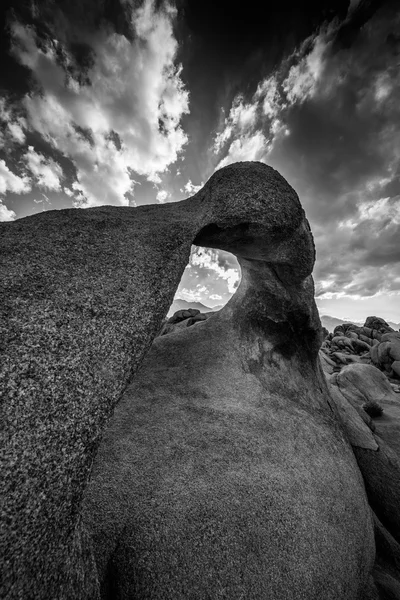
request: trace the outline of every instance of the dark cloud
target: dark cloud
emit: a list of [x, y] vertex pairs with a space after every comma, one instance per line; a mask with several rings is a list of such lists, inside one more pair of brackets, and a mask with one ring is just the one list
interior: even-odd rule
[[327, 19], [344, 18], [350, 0], [329, 0], [320, 4], [310, 0], [299, 2], [291, 0], [264, 2], [251, 0], [245, 5], [225, 0], [216, 2], [212, 0], [177, 0], [179, 18], [178, 37], [180, 44], [179, 59], [184, 66], [182, 76], [191, 93], [191, 113], [183, 119], [183, 125], [190, 138], [190, 143], [187, 149], [188, 177], [196, 183], [209, 177], [215, 165], [210, 152], [210, 137], [221, 121], [221, 108], [228, 112], [234, 96], [240, 92], [249, 95], [254, 93], [260, 78], [267, 75], [310, 34]]

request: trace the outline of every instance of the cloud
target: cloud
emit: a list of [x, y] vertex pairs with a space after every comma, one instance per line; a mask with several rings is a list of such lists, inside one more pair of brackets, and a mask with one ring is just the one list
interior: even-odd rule
[[0, 221], [4, 222], [7, 221], [13, 221], [16, 217], [16, 215], [14, 211], [10, 210], [0, 201]]
[[[240, 275], [236, 260], [233, 256], [228, 253], [208, 248], [194, 247], [193, 251], [192, 251], [189, 264], [193, 267], [197, 267], [204, 270], [213, 272], [218, 278], [226, 281], [229, 294], [233, 294], [240, 280]], [[234, 266], [230, 266], [226, 258], [228, 254], [231, 258], [232, 257]]]
[[65, 194], [69, 197], [73, 197], [74, 195], [74, 191], [68, 188], [69, 187], [64, 187], [63, 190]]
[[21, 125], [21, 123], [17, 122], [10, 122], [12, 123], [8, 123], [8, 130], [13, 140], [21, 144], [25, 142], [26, 138], [25, 134]]
[[238, 137], [230, 144], [227, 155], [221, 160], [216, 168], [218, 169], [235, 162], [242, 161], [262, 161], [264, 160], [269, 148], [269, 144], [267, 139], [260, 130], [251, 135], [242, 135]]
[[[318, 34], [306, 40], [298, 52], [294, 56], [297, 60], [296, 64], [292, 65], [286, 77], [282, 83], [282, 89], [286, 95], [286, 99], [289, 104], [293, 104], [298, 101], [302, 102], [312, 97], [316, 94], [319, 82], [323, 80], [324, 71], [326, 66], [326, 58], [330, 48], [329, 33], [332, 33], [332, 27], [321, 29]], [[311, 50], [305, 50], [311, 45]]]
[[170, 195], [170, 193], [165, 190], [161, 190], [157, 192], [156, 198], [159, 203], [164, 203]]
[[10, 170], [7, 166], [4, 160], [0, 160], [0, 194], [5, 194], [9, 191], [18, 194], [22, 194], [30, 192], [32, 187], [31, 181], [28, 176], [25, 175], [21, 176], [17, 175]]
[[279, 91], [278, 82], [276, 75], [273, 75], [266, 78], [258, 84], [258, 85], [253, 101], [262, 107], [262, 113], [271, 119], [276, 118], [282, 109], [283, 104], [281, 95]]
[[38, 88], [25, 96], [23, 103], [28, 129], [38, 133], [55, 149], [71, 160], [76, 170], [76, 184], [73, 188], [78, 194], [81, 207], [105, 204], [128, 205], [135, 184], [134, 173], [146, 176], [150, 181], [160, 182], [159, 174], [177, 159], [188, 139], [180, 124], [182, 115], [189, 112], [189, 97], [181, 78], [181, 67], [175, 64], [178, 45], [173, 32], [174, 10], [166, 8], [156, 11], [152, 0], [146, 0], [139, 9], [132, 11], [132, 27], [135, 33], [132, 40], [121, 34], [103, 30], [92, 33], [88, 32], [82, 41], [90, 45], [93, 61], [82, 78], [74, 75], [79, 69], [72, 54], [56, 32], [53, 41], [39, 44], [35, 30], [16, 22], [12, 25], [14, 57], [30, 70]]
[[208, 291], [207, 287], [199, 285], [192, 289], [189, 289], [184, 287], [180, 288], [175, 297], [183, 299], [189, 302], [203, 302], [204, 298]]
[[212, 306], [216, 304], [225, 304], [230, 298], [235, 291], [240, 281], [240, 269], [235, 256], [228, 252], [207, 248], [192, 246], [190, 260], [184, 272], [176, 293], [176, 298], [183, 298], [189, 301], [199, 301], [208, 306]]
[[61, 186], [60, 181], [63, 177], [63, 172], [61, 167], [57, 162], [50, 158], [46, 158], [41, 154], [36, 152], [32, 146], [29, 146], [27, 152], [23, 155], [23, 159], [36, 180], [37, 185], [41, 188], [54, 191], [61, 191]]
[[228, 116], [224, 121], [224, 129], [215, 136], [214, 143], [214, 150], [217, 154], [236, 131], [240, 131], [244, 133], [252, 130], [256, 122], [257, 112], [257, 104], [247, 103], [243, 103], [243, 95], [239, 95], [234, 98], [233, 103]]
[[204, 185], [204, 182], [197, 186], [192, 183], [190, 179], [189, 180], [184, 186], [184, 191], [189, 195], [193, 195], [197, 193]]
[[0, 121], [6, 124], [4, 132], [1, 134], [0, 147], [5, 145], [7, 143], [12, 145], [13, 143], [24, 144], [26, 137], [24, 130], [26, 129], [27, 125], [25, 118], [15, 113], [11, 107], [7, 105], [5, 98], [0, 98]]
[[[400, 42], [395, 33], [400, 28], [400, 12], [383, 6], [353, 37], [351, 42], [341, 46], [341, 27], [348, 25], [336, 21], [322, 28], [310, 37], [272, 73], [259, 82], [255, 93], [248, 99], [238, 96], [214, 141], [214, 150], [219, 156], [218, 167], [239, 160], [261, 160], [278, 169], [298, 193], [310, 221], [316, 242], [317, 260], [314, 272], [318, 296], [322, 298], [346, 296], [360, 298], [382, 293], [394, 293], [400, 289], [399, 276], [400, 257], [398, 211], [400, 192], [400, 76], [397, 66]], [[234, 116], [243, 106], [256, 118], [247, 122], [246, 127]]]

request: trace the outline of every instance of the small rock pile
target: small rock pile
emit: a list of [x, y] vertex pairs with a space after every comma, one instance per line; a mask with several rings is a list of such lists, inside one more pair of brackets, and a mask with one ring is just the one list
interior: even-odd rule
[[159, 336], [165, 335], [191, 326], [197, 323], [207, 320], [215, 312], [202, 313], [197, 309], [188, 308], [190, 309], [180, 310], [174, 313], [169, 319], [165, 320], [162, 326], [160, 331]]
[[352, 323], [344, 323], [336, 327], [333, 332], [327, 335], [321, 347], [320, 356], [325, 373], [339, 372], [343, 366], [355, 363], [369, 364], [375, 366], [386, 375], [394, 391], [400, 393], [400, 332], [394, 330], [381, 318], [373, 316], [366, 319], [364, 326], [360, 327]]

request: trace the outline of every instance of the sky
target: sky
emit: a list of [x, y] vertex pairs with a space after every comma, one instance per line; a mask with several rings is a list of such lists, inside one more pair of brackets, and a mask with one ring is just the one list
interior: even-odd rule
[[[105, 205], [130, 206], [178, 201], [194, 194], [218, 168], [237, 161], [259, 160], [277, 169], [297, 191], [315, 238], [317, 256], [314, 275], [319, 313], [362, 322], [369, 314], [400, 322], [400, 7], [397, 1], [347, 0], [321, 2], [285, 0], [234, 2], [226, 0], [67, 0], [3, 0], [1, 8], [0, 69], [0, 221], [10, 221], [47, 210]], [[225, 304], [240, 282], [240, 271], [235, 257], [224, 251], [194, 247], [176, 296], [212, 307]]]

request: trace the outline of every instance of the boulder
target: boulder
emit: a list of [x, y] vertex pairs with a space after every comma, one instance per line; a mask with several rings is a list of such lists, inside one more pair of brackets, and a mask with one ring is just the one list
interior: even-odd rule
[[[194, 242], [235, 253], [241, 265], [242, 281], [230, 303], [199, 326], [188, 327], [156, 339], [136, 377], [117, 406], [102, 441], [84, 501], [83, 520], [91, 533], [103, 598], [201, 599], [212, 598], [270, 600], [361, 598], [371, 586], [370, 573], [374, 558], [371, 515], [365, 500], [364, 486], [348, 440], [340, 427], [318, 359], [321, 336], [310, 274], [314, 258], [312, 239], [303, 215], [295, 228], [290, 225], [299, 204], [293, 199], [284, 210], [287, 235], [276, 226], [272, 238], [265, 225], [252, 219], [253, 227], [207, 227]], [[273, 220], [281, 216], [274, 194], [265, 194], [264, 212]], [[367, 448], [378, 448], [369, 428], [360, 420], [360, 437], [365, 436]], [[271, 261], [272, 243], [280, 247]], [[227, 190], [225, 201], [235, 201]], [[296, 271], [300, 262], [302, 275]]]
[[378, 369], [371, 365], [353, 364], [343, 368], [340, 373], [335, 373], [330, 377], [330, 382], [337, 385], [343, 395], [356, 409], [360, 409], [366, 402], [377, 402], [383, 409], [383, 415], [375, 419], [376, 432], [394, 452], [396, 452], [400, 459], [400, 403], [396, 394], [386, 376]]
[[366, 319], [364, 326], [365, 328], [369, 328], [378, 333], [383, 334], [390, 331], [394, 331], [388, 324], [384, 319], [375, 316], [371, 316]]
[[[347, 437], [340, 424], [318, 359], [321, 331], [311, 274], [315, 257], [312, 234], [296, 193], [277, 172], [261, 163], [240, 163], [220, 169], [194, 197], [179, 203], [135, 208], [108, 207], [52, 211], [0, 226], [3, 342], [0, 378], [6, 433], [1, 460], [2, 530], [0, 560], [3, 600], [30, 598], [37, 600], [160, 599], [260, 599], [359, 600], [373, 594], [374, 537], [372, 520], [362, 478]], [[153, 338], [158, 334], [188, 260], [192, 243], [229, 251], [238, 255], [243, 277], [235, 296], [221, 311], [200, 324], [157, 338], [149, 351]], [[363, 447], [363, 453], [380, 453]]]
[[358, 364], [353, 364], [345, 367], [339, 373], [335, 375], [336, 382], [343, 395], [355, 406], [360, 406], [365, 403], [371, 401], [375, 401], [380, 404], [383, 402], [397, 402], [397, 399], [392, 390], [388, 380], [382, 372], [372, 365]]
[[397, 332], [390, 332], [382, 335], [381, 340], [378, 344], [371, 349], [371, 362], [383, 371], [387, 373], [389, 377], [400, 378], [400, 372], [399, 368], [400, 360], [400, 334]]
[[176, 311], [168, 320], [167, 322], [171, 324], [179, 323], [181, 321], [188, 319], [197, 315], [201, 314], [199, 310], [197, 309], [193, 309], [189, 308], [191, 309], [185, 309]]
[[174, 315], [164, 322], [159, 334], [160, 336], [165, 335], [184, 328], [189, 327], [197, 323], [207, 320], [213, 313], [212, 311], [207, 313], [202, 313], [196, 309], [189, 309], [187, 310], [183, 310], [177, 311]]

